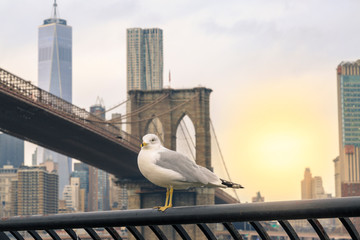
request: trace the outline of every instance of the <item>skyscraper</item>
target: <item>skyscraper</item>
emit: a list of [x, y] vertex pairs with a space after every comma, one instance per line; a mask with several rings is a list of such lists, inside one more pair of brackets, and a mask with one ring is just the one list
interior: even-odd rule
[[63, 193], [63, 200], [65, 200], [65, 204], [66, 208], [70, 210], [70, 212], [77, 212], [81, 211], [80, 206], [81, 205], [80, 200], [80, 178], [78, 177], [71, 177], [70, 180], [70, 185], [66, 185], [64, 188]]
[[[55, 0], [53, 7], [53, 13], [50, 19], [45, 19], [43, 25], [39, 26], [38, 45], [38, 86], [43, 89], [71, 103], [72, 101], [72, 30], [71, 26], [68, 26], [66, 20], [58, 18], [57, 13], [57, 5]], [[64, 186], [68, 184], [72, 165], [72, 159], [62, 155], [38, 146], [37, 155], [37, 164], [47, 160], [51, 160], [59, 163], [59, 196], [63, 196], [61, 194]]]
[[81, 212], [87, 211], [88, 207], [88, 203], [89, 185], [89, 167], [87, 164], [83, 163], [74, 163], [74, 170], [71, 174], [71, 177], [78, 177], [80, 180], [80, 204], [79, 211], [83, 211]]
[[44, 215], [49, 214], [54, 214], [58, 212], [58, 175], [55, 173], [48, 173], [44, 167], [31, 167], [21, 166], [17, 172], [17, 179], [12, 181], [11, 191], [12, 205], [11, 209], [12, 215], [33, 215], [40, 214]]
[[304, 178], [301, 182], [301, 198], [302, 200], [307, 199], [312, 199], [312, 175], [310, 171], [310, 168], [306, 168], [304, 174]]
[[341, 62], [337, 68], [337, 84], [338, 100], [339, 146], [339, 158], [334, 161], [336, 177], [335, 179], [336, 197], [342, 196], [342, 184], [356, 184], [360, 183], [360, 102], [360, 60], [353, 62]]
[[16, 168], [20, 167], [24, 162], [24, 141], [22, 140], [6, 134], [1, 134], [0, 132], [0, 167], [2, 167], [5, 165], [11, 165], [15, 167]]
[[[110, 209], [109, 202], [109, 174], [101, 169], [98, 169], [92, 166], [89, 166], [89, 184], [88, 207], [88, 211], [108, 210]], [[95, 115], [105, 120], [105, 109], [102, 99], [97, 98], [96, 104], [90, 107], [90, 112]], [[101, 161], [101, 159], [98, 160]]]
[[301, 198], [302, 200], [309, 199], [315, 199], [332, 198], [331, 194], [329, 194], [325, 193], [323, 186], [322, 178], [319, 176], [312, 177], [312, 175], [310, 171], [310, 168], [306, 168], [304, 174], [304, 178], [301, 182]]
[[39, 26], [38, 39], [38, 86], [43, 89], [71, 103], [72, 101], [72, 27], [67, 25], [66, 20], [57, 17], [57, 6], [56, 1], [53, 5], [53, 15], [50, 19], [45, 19], [43, 25]]
[[17, 179], [17, 168], [12, 168], [14, 167], [10, 165], [6, 165], [2, 168], [0, 168], [0, 200], [1, 204], [0, 215], [2, 218], [5, 217], [10, 217], [11, 215], [11, 207], [12, 203], [11, 194], [11, 187], [12, 181]]
[[157, 28], [146, 29], [136, 28], [127, 29], [127, 91], [132, 90], [152, 90], [161, 89], [163, 86], [163, 33], [161, 29]]

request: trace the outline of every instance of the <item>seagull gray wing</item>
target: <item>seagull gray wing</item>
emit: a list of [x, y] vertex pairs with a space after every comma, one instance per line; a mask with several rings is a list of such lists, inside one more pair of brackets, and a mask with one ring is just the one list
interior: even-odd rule
[[159, 157], [156, 162], [156, 165], [179, 173], [184, 179], [177, 179], [180, 181], [194, 183], [201, 183], [205, 185], [209, 182], [197, 164], [193, 161], [188, 158], [184, 155], [180, 153], [171, 150], [165, 149], [159, 152]]

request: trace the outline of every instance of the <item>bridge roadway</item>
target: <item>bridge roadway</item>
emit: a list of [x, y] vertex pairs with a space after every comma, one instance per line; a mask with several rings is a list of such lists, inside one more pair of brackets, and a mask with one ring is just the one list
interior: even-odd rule
[[140, 148], [140, 140], [134, 138], [112, 125], [106, 123], [86, 111], [75, 106], [49, 93], [38, 88], [30, 83], [0, 68], [0, 130], [16, 137], [26, 140], [89, 164], [115, 175], [120, 178], [139, 179], [144, 179], [138, 169], [137, 164], [137, 155]]

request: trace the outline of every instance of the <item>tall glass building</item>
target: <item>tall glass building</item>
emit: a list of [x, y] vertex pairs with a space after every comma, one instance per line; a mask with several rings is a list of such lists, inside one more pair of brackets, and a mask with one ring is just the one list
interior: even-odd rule
[[44, 20], [44, 24], [39, 27], [38, 38], [38, 86], [43, 89], [71, 103], [72, 101], [72, 27], [67, 25], [66, 20], [57, 18], [56, 13], [56, 2], [54, 5], [54, 17]]
[[337, 68], [337, 82], [338, 100], [339, 146], [339, 158], [335, 161], [335, 179], [336, 197], [342, 196], [342, 184], [347, 184], [360, 183], [360, 60], [353, 62], [341, 62]]
[[154, 90], [163, 88], [163, 31], [158, 28], [146, 29], [136, 28], [127, 29], [127, 91], [132, 90]]
[[22, 140], [7, 134], [1, 133], [0, 134], [0, 168], [4, 167], [4, 165], [11, 165], [17, 168], [24, 164], [24, 141]]
[[[72, 101], [72, 27], [67, 25], [66, 20], [57, 17], [57, 5], [55, 0], [53, 7], [53, 13], [51, 18], [45, 19], [43, 25], [39, 26], [38, 37], [38, 86], [43, 89], [71, 103]], [[69, 184], [69, 179], [72, 166], [72, 159], [62, 155], [46, 149], [39, 147], [37, 151], [37, 162], [38, 164], [46, 160], [51, 160], [58, 163], [59, 169], [59, 195], [60, 197], [64, 186]]]

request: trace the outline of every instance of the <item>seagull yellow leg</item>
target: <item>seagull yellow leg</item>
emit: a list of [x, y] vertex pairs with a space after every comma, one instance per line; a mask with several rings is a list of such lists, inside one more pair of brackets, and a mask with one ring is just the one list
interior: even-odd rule
[[173, 192], [173, 188], [171, 185], [170, 189], [168, 188], [167, 187], [167, 192], [166, 197], [165, 206], [159, 208], [160, 211], [165, 211], [167, 209], [172, 207], [172, 202]]
[[165, 203], [164, 206], [167, 206], [169, 198], [169, 193], [170, 195], [169, 190], [169, 188], [167, 188], [166, 195]]
[[172, 207], [172, 203], [173, 193], [173, 188], [171, 185], [170, 189], [170, 193], [169, 196], [170, 194], [168, 206], [169, 208]]
[[160, 210], [162, 208], [166, 207], [168, 203], [169, 197], [169, 188], [167, 188], [166, 194], [165, 205], [163, 207], [159, 206], [153, 207]]

